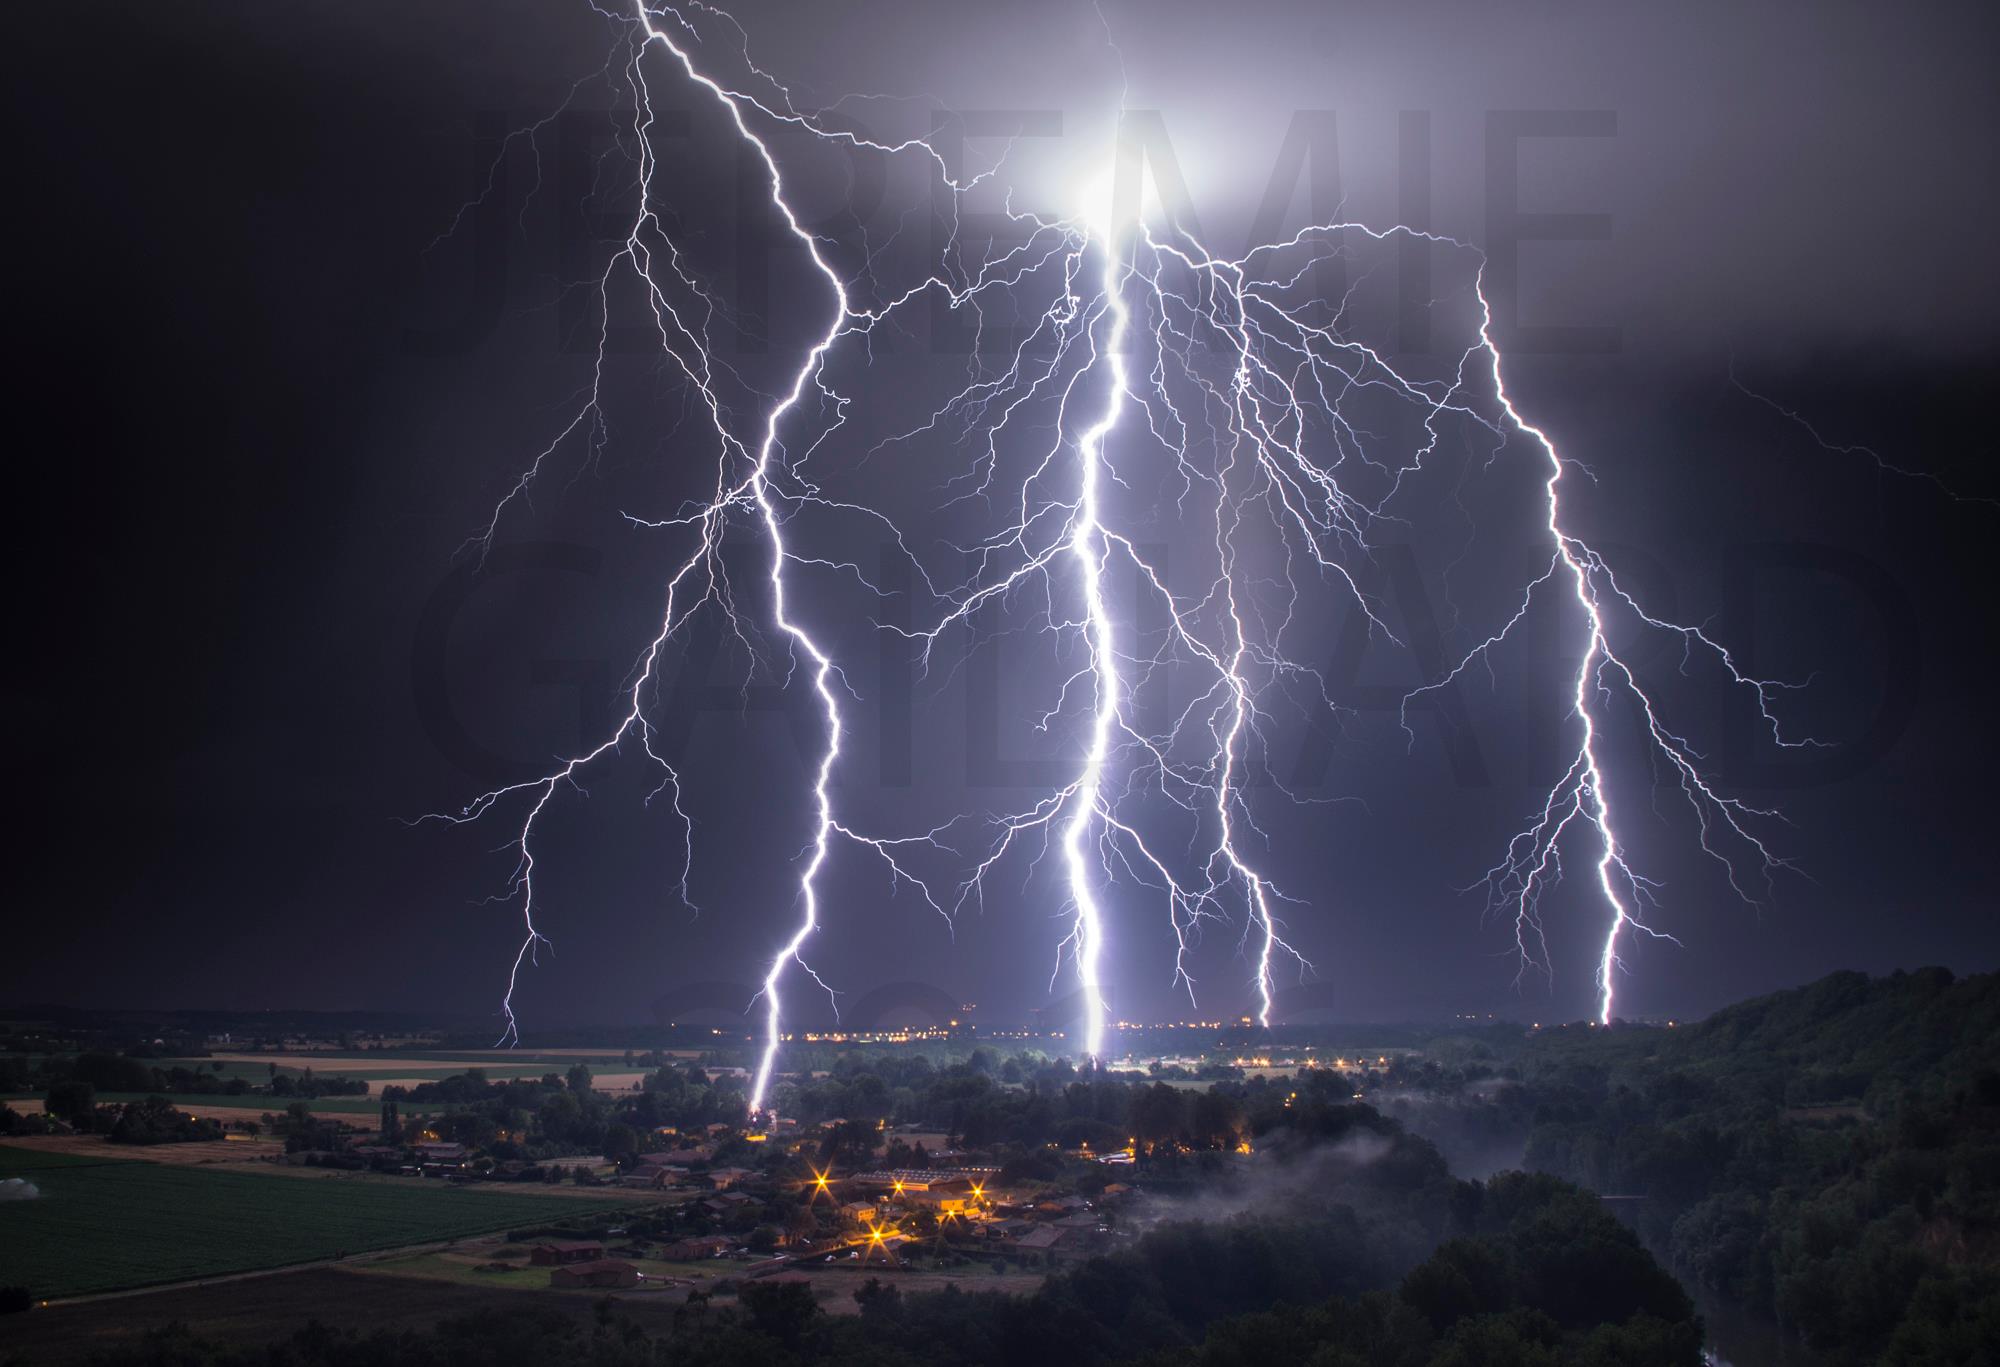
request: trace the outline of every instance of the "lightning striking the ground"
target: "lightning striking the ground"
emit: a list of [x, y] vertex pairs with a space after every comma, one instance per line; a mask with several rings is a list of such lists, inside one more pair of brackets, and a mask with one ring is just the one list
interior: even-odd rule
[[1102, 414], [1078, 440], [1079, 488], [1068, 542], [1083, 589], [1092, 691], [1089, 737], [1063, 842], [1070, 894], [1076, 913], [1073, 942], [1078, 978], [1085, 996], [1086, 1026], [1084, 1052], [1094, 1058], [1102, 1056], [1105, 1009], [1099, 967], [1103, 938], [1103, 919], [1092, 884], [1093, 871], [1085, 849], [1093, 834], [1093, 819], [1103, 808], [1103, 780], [1120, 706], [1121, 687], [1116, 640], [1104, 596], [1103, 573], [1111, 546], [1100, 514], [1100, 485], [1105, 477], [1104, 448], [1118, 422], [1127, 382], [1123, 353], [1130, 317], [1121, 297], [1115, 238], [1106, 237], [1099, 246], [1104, 261], [1102, 288], [1113, 322], [1104, 343], [1108, 377]]
[[[1699, 818], [1701, 848], [1737, 873], [1782, 866], [1759, 830], [1770, 814], [1718, 791], [1621, 652], [1631, 633], [1666, 633], [1745, 695], [1784, 746], [1773, 704], [1786, 684], [1750, 677], [1709, 634], [1651, 616], [1572, 527], [1564, 494], [1579, 469], [1517, 411], [1505, 384], [1478, 252], [1457, 240], [1412, 228], [1320, 223], [1232, 258], [1210, 251], [1176, 215], [1143, 210], [1143, 160], [1109, 150], [1081, 201], [1041, 215], [1005, 203], [1006, 240], [961, 230], [960, 206], [999, 187], [1014, 145], [974, 171], [932, 139], [877, 140], [830, 112], [808, 112], [750, 57], [742, 29], [710, 6], [645, 4], [605, 16], [619, 34], [613, 70], [630, 103], [620, 145], [635, 167], [635, 206], [624, 238], [592, 286], [601, 320], [593, 374], [581, 401], [496, 505], [471, 550], [480, 555], [558, 461], [593, 458], [608, 439], [606, 376], [615, 299], [635, 296], [716, 460], [712, 493], [669, 517], [628, 516], [635, 529], [688, 540], [665, 579], [657, 628], [636, 656], [615, 722], [597, 745], [432, 819], [466, 824], [518, 809], [506, 901], [519, 903], [523, 936], [508, 974], [502, 1043], [519, 1041], [514, 996], [544, 948], [536, 852], [540, 821], [591, 769], [637, 749], [675, 817], [683, 899], [697, 846], [679, 772], [654, 743], [663, 682], [692, 619], [713, 612], [747, 655], [779, 658], [786, 686], [811, 691], [822, 745], [796, 804], [805, 813], [792, 908], [761, 975], [762, 1047], [748, 1103], [769, 1110], [795, 972], [838, 999], [810, 962], [827, 915], [823, 879], [838, 849], [861, 851], [948, 922], [980, 904], [1003, 864], [1033, 878], [1045, 854], [1059, 852], [1063, 923], [1052, 987], [1067, 967], [1079, 991], [1080, 1053], [1104, 1057], [1111, 963], [1137, 888], [1165, 913], [1176, 988], [1196, 994], [1189, 953], [1210, 924], [1235, 924], [1259, 1022], [1271, 1025], [1279, 976], [1312, 968], [1288, 937], [1260, 802], [1301, 801], [1276, 782], [1267, 747], [1275, 702], [1332, 717], [1341, 704], [1310, 665], [1309, 587], [1330, 588], [1378, 639], [1397, 640], [1360, 571], [1396, 499], [1456, 442], [1490, 463], [1523, 444], [1543, 460], [1549, 559], [1505, 621], [1407, 700], [1446, 685], [1505, 645], [1542, 599], [1555, 598], [1586, 630], [1568, 702], [1578, 747], [1485, 885], [1510, 910], [1522, 964], [1549, 966], [1540, 908], [1571, 840], [1590, 842], [1607, 925], [1596, 970], [1602, 1019], [1611, 1020], [1622, 949], [1634, 935], [1665, 936], [1647, 917], [1657, 885], [1633, 869], [1614, 821], [1607, 730], [1622, 706]], [[903, 644], [925, 670], [998, 635], [995, 618], [1043, 643], [1055, 677], [1037, 724], [1074, 757], [1068, 780], [1009, 810], [961, 812], [920, 832], [873, 832], [844, 809], [840, 783], [854, 690], [835, 655], [844, 624], [825, 617], [824, 579], [903, 604], [870, 628]], [[768, 213], [804, 254], [823, 309], [773, 394], [744, 381], [714, 339], [733, 316], [671, 233], [670, 193], [657, 183], [660, 103], [670, 88], [716, 109], [751, 155]], [[1466, 261], [1467, 344], [1429, 374], [1349, 327], [1350, 295], [1324, 297], [1316, 267], [1409, 241]], [[797, 158], [858, 151], [916, 170], [946, 204], [944, 246], [912, 266], [888, 244], [841, 240], [806, 224], [789, 179]], [[964, 383], [907, 422], [887, 418], [866, 383], [878, 339], [911, 335], [922, 316], [973, 319]], [[937, 527], [921, 529], [891, 501], [837, 489], [840, 445], [861, 447], [860, 461], [912, 458], [935, 477]], [[722, 552], [743, 537], [763, 548], [762, 602], [743, 603]], [[858, 563], [856, 527], [893, 548], [910, 587], [889, 589]], [[1142, 632], [1125, 585], [1156, 625]], [[1161, 537], [1177, 538], [1171, 579]]]
[[1800, 685], [1744, 674], [1728, 649], [1700, 629], [1655, 618], [1621, 585], [1602, 556], [1568, 527], [1561, 495], [1563, 483], [1575, 472], [1548, 434], [1518, 413], [1503, 381], [1500, 352], [1492, 339], [1493, 317], [1482, 290], [1479, 352], [1485, 356], [1492, 394], [1509, 428], [1530, 439], [1546, 458], [1546, 526], [1554, 553], [1544, 573], [1529, 584], [1514, 615], [1464, 657], [1445, 678], [1453, 678], [1509, 637], [1547, 584], [1566, 591], [1585, 627], [1586, 641], [1572, 679], [1570, 718], [1579, 740], [1560, 779], [1484, 880], [1494, 905], [1510, 908], [1522, 965], [1550, 967], [1540, 913], [1541, 896], [1561, 877], [1563, 841], [1572, 827], [1580, 827], [1597, 849], [1592, 872], [1608, 918], [1596, 969], [1600, 1025], [1614, 1020], [1623, 944], [1633, 935], [1674, 940], [1645, 919], [1658, 884], [1633, 869], [1613, 818], [1611, 787], [1603, 757], [1606, 714], [1621, 698], [1638, 720], [1651, 754], [1664, 763], [1698, 822], [1700, 849], [1722, 866], [1739, 897], [1754, 901], [1741, 870], [1753, 861], [1767, 889], [1773, 874], [1786, 865], [1758, 831], [1759, 822], [1778, 819], [1778, 813], [1721, 793], [1704, 773], [1693, 745], [1665, 723], [1659, 707], [1612, 638], [1612, 618], [1622, 614], [1635, 629], [1678, 636], [1686, 668], [1699, 653], [1735, 687], [1748, 691], [1773, 743], [1790, 749], [1819, 743], [1787, 736], [1773, 708], [1777, 693]]

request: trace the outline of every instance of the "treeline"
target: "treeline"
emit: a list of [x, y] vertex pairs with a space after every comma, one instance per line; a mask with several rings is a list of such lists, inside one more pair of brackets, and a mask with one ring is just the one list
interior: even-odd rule
[[[1426, 1180], [1442, 1180], [1445, 1166], [1430, 1146], [1412, 1147], [1396, 1126], [1351, 1101], [1351, 1080], [1335, 1070], [1311, 1070], [1294, 1079], [1226, 1079], [1199, 1090], [1068, 1063], [996, 1058], [982, 1049], [963, 1062], [939, 1065], [922, 1058], [849, 1055], [836, 1059], [828, 1076], [782, 1085], [775, 1099], [778, 1111], [820, 1136], [814, 1155], [823, 1163], [921, 1165], [928, 1155], [884, 1129], [885, 1124], [934, 1130], [955, 1147], [991, 1155], [1012, 1178], [1051, 1178], [1063, 1163], [1059, 1151], [1104, 1153], [1131, 1148], [1152, 1178], [1207, 1184], [1231, 1174], [1225, 1158], [1246, 1146], [1324, 1139], [1356, 1127], [1379, 1126], [1387, 1163], [1413, 1162]], [[588, 1153], [619, 1161], [646, 1148], [689, 1144], [716, 1126], [723, 1132], [713, 1160], [761, 1167], [777, 1160], [778, 1148], [748, 1143], [739, 1135], [749, 1116], [740, 1085], [694, 1066], [666, 1066], [648, 1075], [637, 1090], [608, 1094], [594, 1090], [590, 1068], [578, 1063], [564, 1075], [494, 1082], [478, 1069], [408, 1088], [392, 1086], [383, 1090], [385, 1137], [408, 1139], [417, 1127], [429, 1138], [463, 1143], [500, 1162], [540, 1163]], [[442, 1105], [417, 1125], [399, 1118], [403, 1104]], [[663, 1130], [678, 1131], [677, 1141], [655, 1138]]]
[[[781, 1085], [773, 1099], [779, 1113], [811, 1129], [836, 1120], [827, 1156], [861, 1158], [881, 1148], [881, 1122], [934, 1128], [967, 1149], [1081, 1147], [1103, 1152], [1129, 1147], [1220, 1150], [1233, 1148], [1257, 1129], [1272, 1127], [1298, 1085], [1283, 1081], [1229, 1081], [1200, 1092], [1058, 1062], [1038, 1064], [977, 1049], [966, 1062], [938, 1066], [923, 1058], [846, 1055], [826, 1077]], [[643, 1135], [667, 1127], [688, 1135], [715, 1124], [739, 1129], [749, 1118], [740, 1084], [712, 1077], [699, 1066], [666, 1066], [648, 1075], [638, 1090], [607, 1096], [592, 1090], [590, 1069], [578, 1063], [566, 1075], [496, 1082], [477, 1069], [410, 1088], [385, 1088], [383, 1102], [443, 1105], [425, 1124], [437, 1137], [483, 1147], [497, 1156], [538, 1159], [595, 1150], [615, 1158], [630, 1132]], [[1309, 1080], [1312, 1094], [1346, 1100], [1349, 1085], [1329, 1071]]]
[[639, 1091], [607, 1095], [594, 1090], [591, 1069], [579, 1062], [562, 1075], [551, 1073], [540, 1078], [491, 1082], [480, 1068], [407, 1088], [392, 1085], [383, 1090], [385, 1132], [395, 1108], [405, 1101], [447, 1107], [426, 1117], [422, 1126], [435, 1138], [480, 1148], [495, 1159], [534, 1161], [593, 1153], [616, 1159], [639, 1151], [641, 1137], [667, 1127], [691, 1135], [714, 1123], [737, 1129], [748, 1120], [747, 1102], [737, 1085], [712, 1079], [699, 1067], [665, 1067], [647, 1077]]
[[1346, 1098], [1352, 1091], [1347, 1079], [1330, 1069], [1302, 1074], [1302, 1080], [1223, 1078], [1201, 1091], [1091, 1066], [1019, 1056], [1000, 1058], [980, 1047], [961, 1063], [938, 1064], [922, 1057], [902, 1058], [858, 1051], [834, 1057], [827, 1076], [781, 1084], [774, 1097], [778, 1112], [808, 1125], [842, 1119], [870, 1129], [878, 1122], [936, 1130], [969, 1150], [1003, 1146], [1114, 1149], [1228, 1150], [1260, 1128], [1272, 1128], [1292, 1093], [1304, 1085], [1320, 1096]]
[[[0, 1058], [0, 1092], [40, 1091], [44, 1102], [43, 1116], [24, 1116], [0, 1105], [0, 1135], [43, 1133], [55, 1122], [76, 1132], [102, 1134], [117, 1142], [148, 1144], [212, 1140], [222, 1137], [224, 1127], [217, 1120], [192, 1117], [176, 1106], [173, 1097], [266, 1095], [284, 1100], [368, 1094], [367, 1081], [336, 1076], [316, 1077], [308, 1067], [297, 1077], [271, 1066], [268, 1084], [260, 1089], [239, 1075], [222, 1076], [223, 1065], [157, 1067], [130, 1053], [92, 1051], [70, 1056], [51, 1056], [32, 1063], [25, 1057]], [[103, 1103], [99, 1093], [136, 1095], [132, 1101]]]
[[88, 1083], [64, 1083], [52, 1088], [44, 1115], [24, 1115], [0, 1104], [0, 1137], [51, 1133], [56, 1121], [76, 1133], [105, 1135], [115, 1142], [145, 1145], [164, 1143], [216, 1140], [224, 1137], [221, 1123], [188, 1115], [165, 1096], [152, 1096], [121, 1104], [97, 1105]]
[[20, 1056], [0, 1058], [0, 1092], [46, 1091], [62, 1084], [81, 1084], [106, 1093], [239, 1096], [259, 1093], [288, 1098], [368, 1095], [368, 1081], [336, 1075], [316, 1077], [309, 1066], [297, 1077], [270, 1064], [268, 1082], [261, 1088], [240, 1075], [223, 1076], [224, 1064], [215, 1061], [203, 1067], [155, 1067], [136, 1054], [98, 1051], [68, 1056], [50, 1056], [35, 1062]]
[[828, 1314], [803, 1284], [744, 1284], [733, 1307], [692, 1295], [669, 1335], [654, 1338], [604, 1302], [589, 1326], [550, 1312], [476, 1316], [447, 1322], [426, 1333], [347, 1334], [316, 1325], [270, 1347], [244, 1351], [216, 1347], [175, 1328], [99, 1360], [103, 1367], [653, 1367], [1049, 1367], [1261, 1367], [1272, 1362], [1361, 1367], [1697, 1367], [1702, 1329], [1683, 1290], [1593, 1198], [1553, 1179], [1515, 1174], [1484, 1185], [1460, 1184], [1453, 1199], [1455, 1237], [1413, 1267], [1386, 1254], [1366, 1218], [1347, 1208], [1315, 1208], [1307, 1191], [1298, 1216], [1170, 1225], [1146, 1236], [1130, 1251], [1086, 1261], [1026, 1297], [946, 1291], [909, 1294], [871, 1279], [854, 1293], [860, 1314]]
[[1533, 1113], [1525, 1164], [1606, 1192], [1635, 1196], [1630, 1218], [1684, 1274], [1736, 1302], [1771, 1314], [1833, 1362], [1970, 1362], [1971, 1325], [2000, 1343], [2000, 975], [1957, 979], [1935, 968], [1873, 980], [1855, 972], [1734, 1006], [1701, 1023], [1672, 1029], [1575, 1030], [1542, 1039], [1524, 1056], [1522, 1091]]
[[204, 1068], [173, 1067], [161, 1069], [129, 1054], [98, 1051], [67, 1056], [53, 1055], [33, 1062], [21, 1056], [0, 1058], [0, 1092], [45, 1092], [51, 1087], [66, 1083], [79, 1083], [103, 1092], [215, 1094], [239, 1095], [252, 1090], [248, 1082], [240, 1078], [221, 1078], [221, 1063]]

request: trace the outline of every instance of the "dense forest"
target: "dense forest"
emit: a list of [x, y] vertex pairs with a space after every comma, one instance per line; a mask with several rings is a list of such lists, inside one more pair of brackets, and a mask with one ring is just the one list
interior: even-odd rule
[[1701, 1022], [1672, 1028], [1569, 1029], [1545, 1032], [1519, 1055], [1519, 1086], [1493, 1098], [1493, 1111], [1527, 1118], [1524, 1166], [1607, 1193], [1643, 1198], [1620, 1204], [1635, 1226], [1681, 1275], [1737, 1303], [1771, 1314], [1834, 1363], [1989, 1363], [2000, 1338], [2000, 974], [1958, 979], [1940, 968], [1873, 979], [1851, 972], [1730, 1007]]

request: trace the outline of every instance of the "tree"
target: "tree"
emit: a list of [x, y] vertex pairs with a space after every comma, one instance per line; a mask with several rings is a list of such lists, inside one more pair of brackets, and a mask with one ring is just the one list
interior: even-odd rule
[[603, 1152], [605, 1159], [622, 1167], [634, 1160], [638, 1152], [638, 1135], [630, 1126], [617, 1122], [613, 1122], [605, 1126]]
[[207, 1141], [221, 1138], [224, 1130], [218, 1121], [193, 1118], [181, 1111], [164, 1096], [155, 1095], [123, 1106], [109, 1137], [114, 1142], [145, 1145], [176, 1142]]
[[1443, 1331], [1462, 1319], [1500, 1312], [1513, 1301], [1515, 1289], [1506, 1263], [1492, 1243], [1458, 1238], [1445, 1244], [1407, 1276], [1398, 1295], [1424, 1316], [1435, 1327]]
[[1087, 1118], [1078, 1118], [1065, 1121], [1057, 1127], [1055, 1133], [1058, 1142], [1064, 1149], [1089, 1148], [1100, 1153], [1112, 1151], [1123, 1147], [1129, 1132], [1103, 1121]]
[[87, 1082], [108, 1092], [142, 1092], [151, 1090], [157, 1085], [152, 1068], [134, 1058], [106, 1052], [88, 1052], [78, 1056], [71, 1065], [70, 1074], [75, 1079]]
[[864, 1323], [894, 1320], [899, 1317], [902, 1299], [901, 1290], [895, 1284], [885, 1284], [878, 1278], [871, 1276], [852, 1294]]
[[819, 1156], [823, 1163], [865, 1161], [874, 1151], [879, 1140], [879, 1132], [872, 1126], [849, 1120], [844, 1121], [827, 1132], [822, 1142]]
[[755, 1329], [788, 1346], [796, 1344], [820, 1312], [810, 1286], [794, 1282], [772, 1283], [751, 1281], [739, 1290], [739, 1302], [749, 1314]]
[[92, 1118], [95, 1107], [95, 1089], [90, 1083], [77, 1080], [68, 1080], [51, 1084], [45, 1096], [45, 1108], [50, 1115], [73, 1125], [85, 1125]]
[[581, 1107], [574, 1093], [560, 1090], [550, 1095], [540, 1108], [537, 1117], [537, 1126], [545, 1139], [554, 1143], [565, 1143], [571, 1139], [582, 1118]]
[[1238, 1142], [1243, 1120], [1241, 1108], [1237, 1101], [1226, 1093], [1212, 1088], [1197, 1095], [1193, 1101], [1190, 1127], [1194, 1138], [1201, 1144], [1232, 1150]]

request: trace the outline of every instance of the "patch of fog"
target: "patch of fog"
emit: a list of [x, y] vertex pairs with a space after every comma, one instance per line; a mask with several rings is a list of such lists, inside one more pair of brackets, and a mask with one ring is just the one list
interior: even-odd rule
[[1144, 1227], [1165, 1219], [1219, 1222], [1250, 1212], [1297, 1212], [1301, 1197], [1309, 1195], [1317, 1201], [1365, 1205], [1370, 1195], [1366, 1170], [1393, 1150], [1395, 1140], [1391, 1136], [1358, 1130], [1333, 1143], [1318, 1141], [1305, 1145], [1278, 1144], [1260, 1151], [1254, 1161], [1233, 1173], [1227, 1185], [1204, 1188], [1197, 1196], [1147, 1200], [1132, 1223]]
[[1707, 1340], [1704, 1350], [1705, 1361], [1712, 1367], [1821, 1367], [1825, 1360], [1792, 1338], [1772, 1319], [1740, 1305], [1729, 1302], [1684, 1276], [1681, 1283], [1689, 1290], [1704, 1321]]
[[1374, 1163], [1387, 1154], [1394, 1145], [1390, 1136], [1367, 1131], [1358, 1131], [1331, 1145], [1322, 1145], [1314, 1150], [1314, 1158], [1322, 1162], [1332, 1161], [1355, 1166], [1366, 1166]]
[[40, 1195], [39, 1188], [32, 1182], [19, 1178], [0, 1180], [0, 1202], [38, 1199]]
[[1525, 1140], [1510, 1140], [1482, 1146], [1463, 1143], [1438, 1143], [1453, 1176], [1466, 1180], [1484, 1182], [1503, 1172], [1523, 1170], [1526, 1153]]
[[1454, 1177], [1482, 1182], [1501, 1172], [1519, 1170], [1525, 1160], [1527, 1136], [1525, 1126], [1516, 1132], [1494, 1132], [1490, 1126], [1477, 1123], [1492, 1095], [1513, 1083], [1503, 1079], [1494, 1079], [1467, 1086], [1464, 1099], [1443, 1099], [1428, 1093], [1407, 1089], [1383, 1089], [1370, 1094], [1369, 1102], [1402, 1124], [1411, 1133], [1430, 1141], [1443, 1155]]

